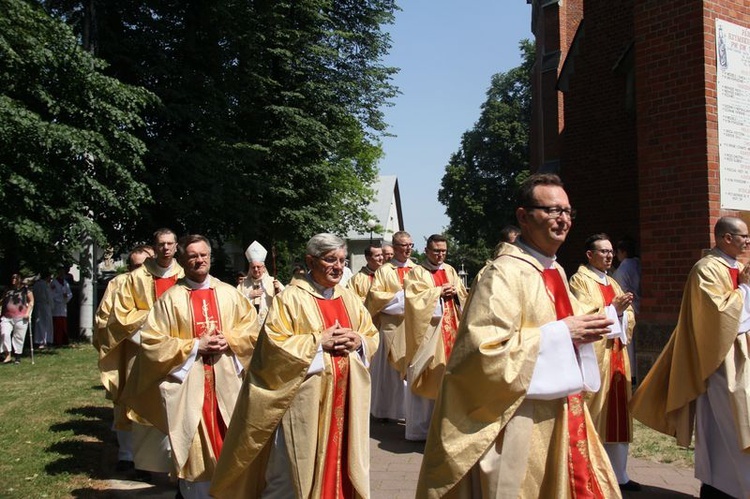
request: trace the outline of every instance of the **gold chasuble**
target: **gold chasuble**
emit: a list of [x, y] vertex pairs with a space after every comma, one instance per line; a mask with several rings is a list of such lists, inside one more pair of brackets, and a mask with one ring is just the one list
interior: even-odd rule
[[[241, 385], [243, 367], [248, 365], [258, 334], [257, 313], [248, 300], [233, 287], [209, 276], [209, 289], [191, 289], [185, 279], [181, 280], [157, 301], [140, 332], [141, 347], [133, 365], [123, 396], [126, 404], [149, 423], [169, 436], [174, 467], [177, 477], [191, 481], [207, 481], [211, 479], [223, 442], [226, 424], [230, 420]], [[194, 357], [195, 340], [205, 334], [212, 335], [222, 333], [230, 347], [224, 353]]]
[[[284, 452], [290, 467], [284, 469], [296, 498], [369, 498], [369, 414], [370, 384], [369, 372], [359, 352], [345, 356], [335, 356], [319, 349], [322, 332], [337, 321], [342, 326], [348, 325], [363, 338], [363, 352], [369, 360], [378, 347], [378, 335], [369, 315], [358, 296], [350, 290], [337, 285], [327, 301], [308, 279], [296, 279], [275, 298], [260, 336], [227, 433], [223, 450], [212, 482], [211, 495], [218, 498], [259, 498], [266, 486], [266, 472], [271, 451]], [[274, 447], [276, 431], [282, 433], [285, 446]], [[314, 367], [317, 358], [322, 359], [319, 369]]]
[[[425, 449], [416, 498], [560, 498], [593, 497], [584, 484], [596, 485], [602, 497], [620, 498], [620, 491], [606, 453], [595, 431], [587, 407], [576, 396], [547, 399], [526, 397], [539, 354], [541, 339], [540, 327], [557, 321], [559, 313], [581, 314], [577, 301], [569, 295], [562, 268], [555, 263], [551, 271], [557, 271], [559, 279], [557, 291], [570, 298], [569, 309], [555, 310], [554, 289], [549, 289], [543, 277], [544, 268], [536, 258], [517, 245], [505, 244], [497, 258], [484, 267], [473, 283], [437, 400]], [[571, 443], [578, 453], [571, 456]]]
[[100, 354], [99, 365], [103, 385], [111, 392], [113, 401], [118, 403], [135, 356], [138, 350], [138, 345], [130, 341], [125, 341], [139, 330], [157, 299], [179, 279], [185, 275], [182, 267], [175, 261], [167, 277], [160, 277], [164, 272], [153, 259], [147, 259], [141, 267], [129, 273], [114, 294], [107, 324], [107, 351]]
[[396, 294], [403, 290], [404, 276], [416, 266], [410, 259], [403, 267], [399, 267], [389, 262], [380, 267], [375, 273], [370, 291], [364, 303], [372, 316], [374, 322], [383, 335], [383, 348], [387, 348], [389, 353], [388, 359], [390, 364], [404, 377], [406, 373], [406, 344], [404, 318], [403, 314], [393, 314], [382, 313], [387, 304], [392, 301]]
[[[585, 399], [600, 438], [606, 443], [624, 443], [632, 441], [632, 419], [627, 408], [632, 393], [630, 360], [626, 349], [619, 338], [602, 340], [593, 344], [596, 353], [601, 376], [601, 387], [598, 392], [586, 394]], [[614, 298], [624, 293], [617, 282], [608, 276], [607, 285], [602, 284], [596, 273], [585, 265], [581, 265], [576, 273], [570, 279], [571, 291], [584, 309], [585, 313], [604, 313], [606, 307], [611, 304]], [[632, 307], [628, 307], [624, 313], [628, 315], [626, 336], [631, 339], [635, 324], [634, 313]]]
[[634, 395], [630, 405], [633, 416], [651, 428], [676, 438], [677, 444], [686, 447], [690, 445], [694, 426], [696, 399], [707, 390], [707, 380], [724, 364], [732, 413], [739, 440], [736, 444], [746, 453], [750, 453], [750, 411], [748, 394], [750, 390], [750, 362], [746, 335], [738, 335], [739, 320], [743, 304], [742, 292], [737, 289], [737, 271], [733, 271], [718, 249], [713, 249], [695, 264], [690, 273], [684, 291], [677, 325], [664, 349]]
[[[404, 279], [405, 299], [405, 327], [406, 359], [412, 393], [431, 399], [436, 399], [444, 371], [454, 344], [460, 319], [462, 304], [466, 302], [467, 292], [454, 268], [444, 263], [440, 269], [430, 269], [423, 265], [416, 266]], [[452, 300], [441, 300], [442, 285], [447, 283], [454, 284], [457, 294]], [[435, 317], [437, 303], [441, 303], [442, 315]]]
[[357, 274], [356, 274], [348, 281], [347, 286], [355, 292], [362, 299], [363, 303], [368, 294], [374, 279], [375, 271], [370, 270], [367, 266], [363, 266]]

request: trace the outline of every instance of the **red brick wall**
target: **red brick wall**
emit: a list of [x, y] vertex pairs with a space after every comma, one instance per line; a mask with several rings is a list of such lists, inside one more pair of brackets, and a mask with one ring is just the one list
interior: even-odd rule
[[[575, 69], [567, 78], [568, 88], [564, 95], [552, 86], [551, 77], [535, 79], [535, 91], [547, 105], [535, 107], [532, 167], [538, 167], [552, 159], [560, 159], [560, 172], [579, 216], [558, 257], [569, 272], [583, 259], [583, 242], [590, 233], [605, 231], [615, 239], [628, 233], [640, 241], [643, 271], [641, 313], [638, 326], [639, 369], [641, 374], [661, 349], [676, 322], [687, 273], [705, 250], [713, 245], [712, 228], [719, 216], [737, 213], [720, 211], [716, 92], [715, 17], [750, 27], [750, 3], [746, 0], [684, 0], [676, 3], [662, 0], [625, 0], [618, 2], [584, 1], [566, 2], [556, 10], [557, 26], [537, 20], [537, 40], [554, 35], [561, 45], [563, 64], [579, 19], [584, 18], [584, 38], [578, 41], [578, 51], [568, 59]], [[630, 41], [634, 42], [635, 105], [633, 114], [625, 108], [626, 78], [612, 69]], [[539, 126], [539, 120], [546, 121], [553, 118], [557, 128]]]
[[562, 134], [560, 174], [565, 183], [571, 202], [578, 210], [578, 215], [567, 241], [559, 253], [560, 261], [571, 274], [584, 259], [584, 241], [590, 234], [606, 231], [614, 240], [626, 235], [638, 238], [638, 203], [634, 113], [626, 108], [627, 81], [624, 72], [613, 70], [633, 40], [632, 0], [620, 2], [586, 2], [583, 14], [584, 25], [577, 44], [577, 50], [568, 56], [568, 64], [573, 70], [567, 81], [569, 90], [565, 92], [564, 127]]

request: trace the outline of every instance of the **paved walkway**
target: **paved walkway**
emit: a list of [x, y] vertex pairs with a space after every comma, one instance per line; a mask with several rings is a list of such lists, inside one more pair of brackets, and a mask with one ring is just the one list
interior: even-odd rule
[[[423, 443], [405, 442], [403, 425], [392, 424], [381, 424], [373, 422], [371, 442], [371, 493], [373, 499], [414, 499], [417, 479], [422, 458]], [[631, 492], [624, 495], [624, 499], [669, 498], [680, 499], [698, 497], [700, 483], [693, 477], [693, 470], [631, 458], [630, 457], [628, 469], [631, 478], [644, 486], [641, 492]], [[172, 499], [175, 495], [175, 489], [167, 483], [155, 485], [123, 480], [111, 480], [112, 498], [129, 498]]]

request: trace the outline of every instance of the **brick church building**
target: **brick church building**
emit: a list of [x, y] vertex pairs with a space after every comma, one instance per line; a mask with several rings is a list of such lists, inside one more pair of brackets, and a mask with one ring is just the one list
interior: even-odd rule
[[749, 213], [721, 208], [719, 179], [720, 167], [717, 97], [716, 18], [750, 28], [750, 3], [740, 0], [687, 0], [676, 2], [657, 0], [621, 0], [614, 2], [586, 0], [526, 0], [531, 5], [532, 27], [537, 49], [533, 84], [531, 160], [533, 170], [559, 173], [579, 216], [558, 257], [570, 275], [584, 261], [584, 240], [595, 232], [607, 232], [614, 241], [624, 236], [634, 237], [639, 243], [642, 262], [642, 300], [637, 332], [638, 370], [641, 379], [666, 342], [676, 322], [685, 281], [691, 267], [713, 243], [712, 228], [721, 215], [739, 215], [749, 221]]

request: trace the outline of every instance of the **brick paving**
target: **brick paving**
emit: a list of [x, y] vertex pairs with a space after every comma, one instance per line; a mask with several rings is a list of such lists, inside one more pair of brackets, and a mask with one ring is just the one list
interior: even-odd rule
[[[404, 439], [404, 427], [400, 424], [391, 423], [383, 424], [373, 421], [371, 431], [371, 466], [370, 470], [372, 499], [413, 499], [424, 447], [423, 443], [409, 442]], [[645, 499], [650, 498], [669, 499], [680, 499], [698, 497], [700, 483], [693, 477], [693, 469], [679, 467], [630, 458], [628, 469], [631, 478], [644, 486], [642, 492], [629, 492], [624, 494], [624, 499]], [[127, 498], [172, 499], [175, 495], [175, 489], [167, 483], [162, 482], [156, 485], [124, 480], [110, 480], [111, 494], [113, 498]]]

